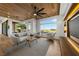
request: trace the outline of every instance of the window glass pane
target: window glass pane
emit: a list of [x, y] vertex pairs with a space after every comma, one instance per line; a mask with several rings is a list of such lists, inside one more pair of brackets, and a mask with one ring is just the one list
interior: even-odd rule
[[54, 32], [56, 31], [56, 27], [57, 23], [56, 25], [57, 19], [54, 19], [50, 20], [52, 19], [48, 19], [46, 20], [40, 21], [40, 27], [41, 31]]
[[31, 29], [31, 23], [29, 21], [28, 28], [30, 31]]

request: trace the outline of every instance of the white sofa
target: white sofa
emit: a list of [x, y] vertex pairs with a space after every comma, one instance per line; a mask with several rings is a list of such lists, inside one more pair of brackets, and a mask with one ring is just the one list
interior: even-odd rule
[[27, 42], [25, 41], [27, 38], [27, 33], [26, 32], [22, 32], [20, 33], [12, 33], [11, 38], [13, 38], [13, 39], [17, 45], [22, 42], [24, 41]]
[[54, 39], [56, 33], [48, 33], [47, 35], [47, 39], [52, 40]]

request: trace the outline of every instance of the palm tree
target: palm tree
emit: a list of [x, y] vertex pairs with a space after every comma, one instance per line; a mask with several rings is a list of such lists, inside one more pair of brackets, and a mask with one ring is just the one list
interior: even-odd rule
[[18, 32], [20, 32], [25, 29], [26, 29], [26, 25], [24, 24], [19, 23], [16, 25]]

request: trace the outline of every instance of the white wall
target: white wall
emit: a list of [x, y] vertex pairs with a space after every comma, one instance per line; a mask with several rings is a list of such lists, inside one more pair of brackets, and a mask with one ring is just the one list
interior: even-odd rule
[[64, 33], [64, 22], [63, 17], [59, 16], [57, 18], [57, 28], [56, 37], [65, 36]]
[[68, 11], [72, 4], [70, 3], [61, 3], [60, 8], [60, 15], [56, 18], [58, 19], [57, 24], [57, 30], [56, 37], [65, 36], [64, 29], [64, 18], [66, 15]]
[[64, 18], [66, 15], [69, 9], [72, 4], [70, 3], [61, 3], [60, 8], [60, 15], [56, 18], [58, 19], [57, 24], [57, 30], [56, 37], [65, 36], [64, 29]]
[[10, 19], [8, 19], [8, 24], [9, 28], [8, 31], [8, 35], [9, 37], [12, 33], [12, 20]]

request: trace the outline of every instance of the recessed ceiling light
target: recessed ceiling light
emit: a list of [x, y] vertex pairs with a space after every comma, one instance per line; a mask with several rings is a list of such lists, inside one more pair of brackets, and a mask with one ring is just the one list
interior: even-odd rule
[[9, 15], [8, 18], [10, 17]]

